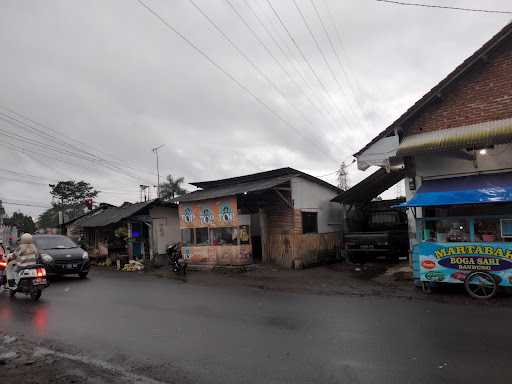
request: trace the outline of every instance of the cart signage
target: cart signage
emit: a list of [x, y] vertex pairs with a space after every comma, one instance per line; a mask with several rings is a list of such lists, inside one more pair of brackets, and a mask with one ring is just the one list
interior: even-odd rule
[[417, 245], [414, 249], [415, 257], [419, 260], [420, 274], [421, 281], [456, 283], [463, 283], [466, 277], [470, 272], [477, 271], [492, 273], [500, 284], [506, 286], [512, 286], [512, 243], [445, 243], [425, 242]]

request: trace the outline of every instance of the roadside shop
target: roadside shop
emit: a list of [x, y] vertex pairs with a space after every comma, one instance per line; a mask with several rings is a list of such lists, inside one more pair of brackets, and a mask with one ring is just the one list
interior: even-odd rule
[[400, 170], [405, 174], [406, 202], [400, 206], [407, 208], [414, 281], [427, 289], [442, 283], [462, 283], [470, 295], [477, 298], [489, 298], [495, 294], [499, 286], [510, 287], [512, 283], [512, 24], [509, 23], [362, 149], [354, 155], [361, 171], [375, 164], [390, 173]]

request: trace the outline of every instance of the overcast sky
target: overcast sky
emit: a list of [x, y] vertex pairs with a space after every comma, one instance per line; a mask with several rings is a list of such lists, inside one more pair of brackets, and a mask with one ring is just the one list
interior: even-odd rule
[[[275, 13], [267, 0], [143, 0], [148, 5], [209, 58], [196, 51], [135, 0], [59, 1], [1, 0], [0, 11], [0, 198], [12, 203], [42, 205], [38, 207], [5, 205], [9, 213], [16, 209], [37, 216], [50, 201], [47, 183], [64, 179], [84, 179], [103, 191], [98, 200], [114, 203], [138, 200], [138, 184], [156, 184], [155, 157], [150, 149], [165, 143], [160, 152], [160, 173], [186, 177], [187, 181], [209, 180], [290, 166], [335, 183], [337, 166], [376, 135], [508, 22], [511, 16], [390, 5], [372, 0], [296, 0], [299, 11], [293, 0], [271, 0]], [[508, 1], [446, 0], [443, 5], [504, 9]], [[352, 185], [372, 171], [358, 172], [354, 164], [349, 168]], [[209, 22], [205, 15], [220, 28], [231, 43]]]

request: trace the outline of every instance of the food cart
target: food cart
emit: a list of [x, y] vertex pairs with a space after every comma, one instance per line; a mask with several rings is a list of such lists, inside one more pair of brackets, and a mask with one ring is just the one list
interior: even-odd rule
[[[440, 284], [448, 283], [463, 284], [467, 292], [474, 298], [487, 299], [495, 295], [499, 286], [512, 287], [512, 173], [468, 176], [448, 179], [432, 180], [425, 182], [412, 199], [401, 205], [413, 210], [416, 223], [416, 244], [413, 248], [412, 256], [413, 274], [416, 284], [427, 290]], [[422, 208], [420, 213], [418, 207]]]

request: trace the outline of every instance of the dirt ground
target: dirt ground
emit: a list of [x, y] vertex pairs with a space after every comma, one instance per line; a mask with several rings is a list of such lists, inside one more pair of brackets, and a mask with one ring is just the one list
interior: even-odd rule
[[48, 344], [43, 346], [29, 341], [19, 335], [13, 336], [0, 330], [0, 359], [1, 383], [12, 384], [81, 384], [85, 383], [92, 384], [126, 384], [137, 383], [162, 384], [157, 381], [130, 373], [121, 368], [115, 367], [103, 362], [76, 355], [70, 355], [51, 348]]
[[210, 286], [238, 287], [242, 286], [271, 291], [280, 291], [301, 294], [368, 296], [394, 297], [409, 300], [417, 300], [465, 304], [492, 305], [509, 305], [512, 301], [512, 296], [502, 293], [492, 300], [484, 301], [478, 301], [469, 297], [465, 292], [462, 285], [454, 285], [438, 288], [426, 293], [414, 286], [412, 279], [404, 279], [404, 274], [400, 271], [408, 268], [408, 263], [404, 262], [397, 265], [392, 265], [379, 261], [363, 264], [357, 265], [342, 262], [300, 270], [291, 270], [265, 265], [257, 265], [245, 271], [224, 269], [211, 271], [190, 271], [184, 280], [164, 268], [149, 271], [145, 273], [158, 277], [182, 280], [187, 283]]

